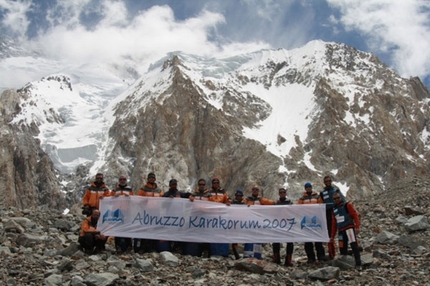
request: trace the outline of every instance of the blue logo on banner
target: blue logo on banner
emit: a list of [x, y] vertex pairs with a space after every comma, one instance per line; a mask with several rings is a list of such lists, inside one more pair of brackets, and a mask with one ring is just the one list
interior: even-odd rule
[[322, 223], [320, 219], [316, 216], [310, 217], [312, 218], [304, 216], [300, 224], [301, 225], [301, 229], [306, 228], [313, 229], [317, 229], [317, 228], [321, 229], [322, 227]]
[[112, 222], [110, 223], [123, 222], [124, 220], [124, 216], [123, 212], [119, 209], [118, 209], [114, 211], [108, 210], [103, 214], [103, 218], [102, 222]]

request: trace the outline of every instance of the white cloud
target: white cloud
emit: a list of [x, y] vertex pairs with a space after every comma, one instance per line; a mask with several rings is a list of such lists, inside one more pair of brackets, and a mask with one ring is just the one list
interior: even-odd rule
[[393, 63], [394, 68], [403, 76], [415, 76], [426, 77], [430, 72], [430, 19], [429, 15], [430, 7], [430, 2], [422, 0], [397, 1], [387, 0], [359, 1], [337, 0], [327, 0], [331, 5], [340, 9], [341, 15], [339, 22], [343, 24], [347, 30], [357, 30], [364, 35], [368, 46], [373, 50], [389, 54]]
[[82, 9], [87, 9], [87, 1], [82, 1], [74, 5], [64, 4], [61, 8], [55, 7], [57, 12], [51, 11], [50, 16], [51, 22], [58, 14], [58, 10], [62, 11], [67, 10], [67, 16], [61, 15], [63, 22], [59, 25], [54, 26], [44, 34], [39, 35], [37, 42], [43, 51], [57, 59], [68, 59], [75, 62], [110, 63], [123, 63], [127, 61], [130, 65], [141, 73], [145, 71], [150, 64], [172, 51], [181, 51], [194, 54], [215, 56], [230, 53], [236, 54], [269, 47], [269, 45], [261, 42], [237, 43], [227, 41], [224, 46], [209, 38], [216, 31], [216, 26], [225, 23], [224, 16], [218, 13], [203, 11], [199, 14], [181, 21], [175, 19], [174, 11], [168, 6], [154, 6], [147, 10], [142, 11], [132, 18], [128, 15], [125, 7], [122, 3], [115, 1], [104, 1], [100, 8], [100, 12], [103, 16], [102, 20], [93, 27], [89, 29], [79, 22], [79, 15]]
[[31, 5], [31, 1], [16, 1], [0, 0], [0, 11], [7, 11], [1, 24], [7, 27], [16, 34], [20, 37], [25, 35], [25, 33], [29, 24], [29, 20], [27, 19], [26, 12], [30, 10]]

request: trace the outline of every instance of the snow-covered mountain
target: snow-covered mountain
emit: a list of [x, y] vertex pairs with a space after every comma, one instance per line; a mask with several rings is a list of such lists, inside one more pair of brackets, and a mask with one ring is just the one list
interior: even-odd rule
[[[429, 92], [419, 79], [403, 79], [372, 55], [341, 44], [313, 41], [301, 48], [290, 50], [266, 50], [224, 59], [205, 58], [181, 53], [172, 53], [151, 66], [150, 70], [125, 90], [126, 84], [111, 73], [84, 66], [49, 76], [30, 83], [18, 91], [19, 107], [8, 124], [16, 126], [37, 126], [37, 137], [43, 150], [48, 154], [57, 169], [67, 174], [83, 163], [90, 166], [87, 177], [101, 170], [111, 185], [120, 173], [128, 174], [135, 189], [143, 185], [148, 172], [154, 171], [161, 186], [165, 188], [169, 179], [177, 178], [182, 189], [192, 189], [199, 178], [209, 179], [217, 175], [230, 194], [237, 188], [247, 189], [254, 184], [260, 185], [265, 196], [274, 197], [278, 187], [287, 185], [293, 198], [297, 198], [303, 190], [303, 184], [309, 180], [319, 187], [325, 174], [332, 174], [343, 192], [353, 196], [372, 195], [384, 190], [384, 186], [404, 176], [428, 174], [428, 110]], [[64, 189], [73, 190], [77, 185], [69, 185]]]

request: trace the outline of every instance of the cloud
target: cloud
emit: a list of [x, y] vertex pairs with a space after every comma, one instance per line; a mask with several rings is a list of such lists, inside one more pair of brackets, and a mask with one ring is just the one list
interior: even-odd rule
[[328, 0], [329, 3], [340, 10], [341, 16], [335, 20], [343, 25], [348, 30], [357, 30], [362, 33], [368, 45], [372, 50], [381, 52], [390, 56], [394, 68], [403, 76], [419, 76], [424, 78], [430, 74], [430, 2], [421, 0], [399, 1], [384, 0], [362, 1]]
[[28, 26], [29, 25], [29, 21], [26, 14], [29, 11], [32, 4], [31, 1], [16, 1], [0, 0], [0, 12], [4, 15], [1, 21], [2, 25], [9, 28], [15, 36], [21, 37], [24, 36]]
[[[125, 5], [125, 2], [107, 0], [99, 1], [96, 6], [93, 1], [86, 0], [78, 1], [58, 1], [57, 5], [46, 11], [46, 22], [49, 26], [45, 31], [40, 30], [38, 36], [28, 41], [50, 58], [78, 63], [111, 63], [119, 65], [129, 65], [140, 73], [145, 72], [148, 66], [172, 51], [178, 51], [205, 56], [214, 56], [233, 55], [270, 47], [270, 45], [261, 41], [251, 41], [243, 43], [231, 41], [218, 34], [217, 27], [225, 24], [225, 17], [220, 13], [203, 10], [191, 17], [181, 20], [177, 20], [171, 6], [153, 6], [148, 9], [139, 11], [131, 16]], [[22, 11], [22, 5], [16, 10]], [[25, 25], [21, 25], [23, 30]]]

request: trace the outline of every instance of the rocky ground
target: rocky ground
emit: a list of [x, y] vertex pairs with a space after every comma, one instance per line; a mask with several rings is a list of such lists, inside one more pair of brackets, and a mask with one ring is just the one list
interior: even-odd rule
[[81, 252], [76, 242], [83, 217], [79, 212], [64, 215], [54, 211], [4, 209], [0, 210], [1, 219], [0, 226], [0, 285], [195, 285], [375, 285], [430, 285], [430, 227], [428, 221], [430, 214], [430, 179], [414, 178], [408, 181], [401, 181], [381, 195], [370, 200], [357, 200], [353, 202], [361, 214], [362, 226], [360, 236], [360, 242], [363, 247], [362, 258], [365, 265], [361, 271], [354, 269], [352, 256], [339, 257], [335, 260], [312, 266], [307, 265], [302, 243], [295, 245], [294, 267], [284, 267], [271, 262], [271, 244], [265, 244], [263, 252], [263, 260], [223, 258], [205, 258], [186, 256], [176, 253], [115, 254], [113, 242], [108, 243], [106, 251], [100, 254], [88, 256]]

